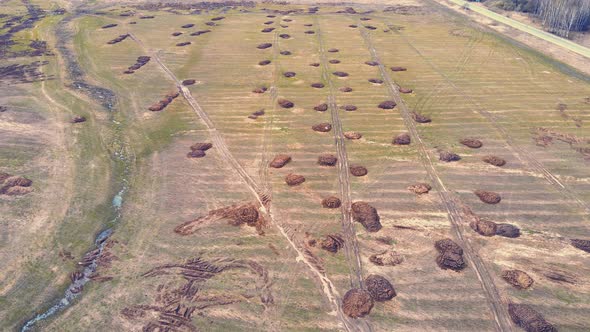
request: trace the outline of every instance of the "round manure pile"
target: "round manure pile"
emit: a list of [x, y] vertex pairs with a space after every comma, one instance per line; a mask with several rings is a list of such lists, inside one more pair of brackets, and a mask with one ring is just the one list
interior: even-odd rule
[[380, 253], [371, 255], [369, 258], [369, 261], [378, 266], [393, 266], [401, 264], [404, 260], [402, 255], [392, 250], [387, 250]]
[[350, 317], [355, 318], [362, 317], [370, 313], [374, 303], [370, 293], [366, 290], [353, 288], [347, 292], [344, 296], [342, 300], [342, 309], [344, 313]]
[[258, 49], [267, 49], [273, 46], [272, 45], [271, 43], [262, 43], [257, 46]]
[[349, 75], [348, 73], [340, 71], [336, 71], [332, 73], [333, 75], [341, 78], [346, 77], [350, 76]]
[[409, 145], [411, 142], [411, 138], [409, 134], [410, 133], [402, 133], [398, 135], [393, 139], [392, 144], [399, 145]]
[[320, 65], [320, 63], [310, 63], [309, 65], [313, 67], [319, 67]]
[[274, 23], [274, 21], [273, 21], [267, 21], [262, 24], [269, 25]]
[[182, 32], [176, 32], [172, 33], [172, 36], [179, 36], [183, 34]]
[[329, 123], [320, 123], [312, 126], [312, 130], [319, 132], [328, 132], [332, 129], [332, 125]]
[[465, 263], [462, 255], [459, 255], [449, 251], [442, 253], [437, 257], [436, 261], [439, 267], [444, 270], [449, 269], [453, 270], [458, 272], [465, 268], [466, 264]]
[[330, 64], [337, 64], [341, 63], [341, 61], [337, 59], [332, 59], [328, 61]]
[[375, 78], [371, 78], [367, 80], [369, 81], [369, 82], [374, 84], [378, 84], [379, 85], [383, 83], [383, 80]]
[[471, 148], [476, 148], [474, 149], [480, 148], [484, 145], [483, 144], [480, 140], [473, 138], [464, 138], [459, 141], [461, 144]]
[[501, 200], [501, 196], [497, 193], [489, 191], [481, 190], [477, 190], [473, 193], [483, 202], [489, 204], [496, 204], [500, 202]]
[[367, 21], [371, 20], [371, 18], [365, 17], [361, 17], [360, 20], [363, 21]]
[[4, 180], [2, 184], [3, 188], [14, 187], [18, 186], [21, 187], [29, 187], [33, 184], [32, 180], [22, 176], [10, 176], [5, 179]]
[[382, 109], [392, 109], [397, 105], [395, 101], [391, 100], [386, 100], [388, 101], [384, 101], [379, 104], [378, 107]]
[[396, 294], [395, 290], [392, 284], [384, 277], [376, 274], [372, 274], [367, 277], [364, 281], [364, 283], [373, 300], [379, 302], [391, 300]]
[[506, 163], [506, 162], [503, 158], [491, 155], [489, 155], [484, 157], [483, 156], [482, 160], [487, 163], [495, 166], [500, 167], [504, 166]]
[[406, 71], [407, 69], [405, 67], [393, 66], [395, 67], [390, 67], [390, 70], [396, 72]]
[[412, 89], [400, 87], [398, 90], [400, 93], [409, 94], [413, 92], [413, 90]]
[[338, 234], [334, 234], [330, 235], [327, 235], [323, 238], [320, 241], [320, 247], [325, 250], [333, 253], [337, 253], [344, 245], [344, 241], [340, 235]]
[[339, 107], [345, 111], [356, 111], [357, 109], [358, 108], [354, 105], [341, 105], [343, 106]]
[[303, 33], [307, 34], [315, 34], [315, 31], [311, 30], [308, 30]]
[[331, 53], [335, 53], [339, 52], [339, 50], [335, 48], [331, 48], [327, 50], [327, 51]]
[[254, 93], [261, 94], [267, 91], [267, 88], [265, 87], [258, 87], [251, 91]]
[[528, 332], [557, 332], [557, 330], [554, 326], [547, 322], [541, 314], [534, 310], [531, 306], [523, 304], [509, 303], [508, 307], [508, 311], [512, 321], [522, 328]]
[[430, 123], [431, 121], [432, 120], [428, 117], [423, 115], [416, 112], [412, 112], [411, 117], [412, 115], [413, 120], [418, 123]]
[[261, 66], [265, 66], [271, 63], [271, 60], [263, 60], [258, 63]]
[[259, 215], [258, 211], [256, 207], [251, 205], [245, 205], [247, 206], [242, 206], [237, 209], [236, 209], [234, 218], [237, 222], [242, 223], [252, 224], [257, 222]]
[[187, 86], [194, 85], [196, 82], [196, 80], [192, 79], [187, 79], [182, 81], [182, 85]]
[[344, 137], [351, 140], [357, 140], [362, 138], [362, 134], [357, 132], [351, 131], [347, 131], [349, 132], [344, 132]]
[[371, 66], [377, 66], [380, 64], [376, 61], [366, 61], [365, 64]]
[[285, 51], [281, 51], [280, 54], [286, 56], [293, 54], [289, 51], [287, 50], [283, 50]]
[[470, 223], [470, 227], [476, 232], [481, 235], [490, 237], [496, 235], [497, 229], [497, 224], [492, 221], [482, 218], [481, 218]]
[[190, 23], [188, 24], [182, 25], [181, 27], [186, 29], [187, 28], [195, 27], [194, 26], [194, 24]]
[[501, 275], [501, 276], [505, 281], [513, 286], [518, 289], [527, 289], [535, 282], [526, 272], [519, 270], [504, 270]]
[[193, 150], [188, 153], [187, 152], [187, 157], [190, 158], [201, 158], [206, 156], [206, 155], [205, 151], [201, 150]]
[[584, 251], [590, 253], [590, 240], [578, 239], [571, 239], [570, 242], [572, 246], [576, 248]]
[[275, 156], [271, 162], [270, 162], [269, 166], [273, 168], [281, 168], [291, 161], [291, 156], [282, 154], [278, 154], [280, 155]]
[[290, 108], [294, 107], [294, 103], [286, 99], [284, 99], [280, 98], [282, 99], [278, 99], [277, 104], [283, 108]]
[[351, 175], [358, 177], [364, 176], [368, 174], [368, 171], [366, 167], [358, 165], [352, 165], [349, 167]]
[[192, 145], [191, 144], [190, 148], [192, 151], [199, 150], [206, 151], [212, 148], [212, 143], [196, 143]]
[[70, 122], [73, 123], [82, 123], [86, 121], [86, 118], [83, 116], [79, 116], [79, 115], [72, 118]]
[[191, 43], [192, 42], [189, 41], [185, 42], [178, 43], [175, 45], [180, 47], [190, 45]]
[[311, 87], [316, 88], [324, 88], [324, 84], [322, 83], [316, 82], [318, 83], [313, 83], [312, 82]]
[[325, 103], [321, 103], [323, 104], [320, 104], [314, 107], [314, 110], [320, 112], [324, 112], [328, 110], [328, 105]]
[[352, 24], [347, 27], [354, 28], [358, 28], [358, 26], [356, 25]]
[[304, 181], [305, 183], [305, 177], [301, 175], [290, 173], [285, 178], [285, 182], [290, 186], [296, 186], [302, 184]]
[[331, 209], [335, 208], [339, 208], [341, 205], [341, 201], [338, 197], [332, 196], [331, 196], [323, 199], [321, 202], [322, 207], [327, 208], [331, 208]]
[[288, 34], [279, 34], [279, 37], [283, 39], [288, 39], [292, 37]]
[[353, 89], [349, 87], [343, 87], [339, 88], [340, 93], [341, 92], [348, 93], [353, 91]]
[[289, 72], [291, 71], [283, 73], [283, 76], [287, 78], [291, 78], [296, 76], [296, 73], [294, 72]]
[[496, 225], [496, 235], [505, 237], [510, 238], [516, 238], [520, 236], [520, 229], [514, 225], [503, 223]]
[[369, 25], [365, 25], [367, 26], [363, 26], [367, 29], [372, 30], [376, 30], [377, 28], [373, 26]]
[[427, 194], [432, 188], [429, 184], [425, 183], [415, 183], [415, 184], [408, 186], [407, 189], [412, 192], [418, 195]]
[[447, 238], [436, 241], [434, 245], [436, 250], [440, 253], [447, 252], [451, 252], [456, 254], [461, 255], [463, 254], [463, 250], [457, 243], [452, 240], [448, 238]]
[[337, 162], [337, 157], [331, 154], [323, 154], [325, 155], [321, 155], [318, 157], [318, 161], [317, 163], [322, 166], [335, 166]]
[[449, 162], [458, 161], [462, 158], [460, 156], [456, 154], [449, 151], [443, 151], [439, 153], [439, 160], [446, 162]]
[[273, 31], [274, 30], [276, 29], [274, 28], [272, 28], [268, 27], [270, 28], [265, 28], [260, 31], [264, 33], [269, 33]]
[[374, 207], [367, 203], [362, 201], [354, 202], [351, 206], [352, 213], [354, 221], [361, 223], [366, 230], [370, 232], [375, 232], [379, 231], [382, 227], [380, 221], [380, 217], [377, 211]]

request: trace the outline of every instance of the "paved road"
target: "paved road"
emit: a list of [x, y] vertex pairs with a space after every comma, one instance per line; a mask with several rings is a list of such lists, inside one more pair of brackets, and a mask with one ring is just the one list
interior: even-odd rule
[[576, 53], [590, 59], [590, 49], [581, 45], [547, 32], [499, 14], [487, 9], [481, 5], [461, 0], [448, 0], [451, 2], [460, 6], [468, 5], [470, 10], [485, 16], [489, 18], [539, 38]]

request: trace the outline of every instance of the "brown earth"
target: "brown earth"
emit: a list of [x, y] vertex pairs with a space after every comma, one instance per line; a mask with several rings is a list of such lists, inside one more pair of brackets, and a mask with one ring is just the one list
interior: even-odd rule
[[416, 112], [412, 112], [411, 115], [415, 122], [420, 123], [430, 123], [432, 120], [428, 117], [420, 114]]
[[290, 108], [294, 107], [294, 103], [286, 99], [278, 99], [277, 103], [283, 108]]
[[404, 260], [402, 255], [392, 250], [387, 250], [380, 253], [371, 255], [369, 258], [369, 261], [376, 265], [381, 266], [393, 266], [401, 264]]
[[392, 284], [385, 277], [378, 275], [372, 274], [367, 277], [364, 281], [365, 285], [373, 300], [379, 302], [391, 300], [396, 294], [395, 290]]
[[357, 140], [362, 138], [362, 134], [361, 133], [349, 131], [344, 133], [344, 137], [351, 140]]
[[280, 155], [275, 156], [271, 162], [270, 162], [269, 166], [273, 168], [281, 168], [291, 161], [291, 156], [282, 154], [278, 154]]
[[324, 208], [339, 208], [341, 205], [341, 200], [337, 197], [333, 196], [329, 196], [329, 197], [324, 198], [321, 203]]
[[393, 139], [392, 144], [399, 145], [407, 145], [411, 143], [411, 138], [409, 134], [410, 133], [402, 133], [398, 135]]
[[362, 317], [370, 313], [373, 306], [373, 300], [370, 293], [365, 290], [353, 288], [347, 292], [344, 296], [342, 300], [342, 309], [345, 314], [353, 318]]
[[320, 123], [312, 126], [312, 130], [319, 132], [328, 132], [332, 129], [332, 125], [329, 123]]
[[377, 211], [374, 207], [367, 203], [362, 201], [357, 201], [359, 202], [354, 202], [351, 206], [354, 221], [361, 223], [367, 231], [371, 232], [375, 232], [379, 231], [382, 227], [380, 221], [380, 217]]
[[590, 240], [576, 239], [571, 239], [571, 245], [576, 248], [584, 251], [590, 253]]
[[532, 308], [531, 306], [523, 304], [509, 303], [508, 306], [508, 311], [511, 318], [517, 325], [524, 329], [528, 332], [557, 332], [557, 329], [545, 320], [543, 316]]
[[433, 188], [428, 184], [426, 183], [415, 183], [415, 184], [408, 186], [407, 189], [412, 192], [419, 195], [426, 194]]
[[295, 186], [299, 185], [304, 182], [305, 182], [305, 178], [304, 176], [291, 173], [285, 177], [285, 182], [290, 186]]
[[382, 109], [392, 109], [397, 105], [395, 101], [391, 100], [386, 100], [388, 101], [384, 101], [379, 104], [378, 107]]
[[476, 219], [478, 220], [473, 221], [470, 223], [470, 227], [476, 232], [481, 235], [490, 237], [496, 235], [497, 229], [497, 224], [492, 221], [486, 219], [480, 218]]
[[321, 155], [318, 157], [318, 161], [317, 163], [322, 166], [335, 166], [337, 162], [337, 157], [331, 154], [323, 154], [325, 155]]
[[523, 271], [519, 270], [504, 270], [501, 275], [504, 280], [513, 286], [518, 289], [527, 289], [535, 282], [528, 274]]
[[324, 112], [328, 110], [328, 105], [325, 103], [321, 103], [323, 104], [320, 104], [314, 107], [314, 110], [321, 112]]
[[367, 171], [366, 167], [358, 165], [351, 165], [349, 168], [352, 175], [357, 177], [364, 176], [368, 174], [368, 169]]
[[502, 158], [496, 156], [490, 155], [482, 158], [483, 161], [489, 164], [499, 167], [504, 166], [506, 163], [506, 161]]
[[481, 201], [488, 204], [496, 204], [500, 202], [501, 200], [501, 196], [497, 193], [489, 191], [479, 190], [477, 190], [473, 193], [477, 196], [478, 196]]
[[322, 249], [333, 253], [337, 253], [344, 245], [344, 241], [340, 234], [330, 234], [332, 235], [327, 235], [323, 238], [320, 241], [320, 245]]
[[458, 155], [449, 151], [443, 151], [439, 153], [439, 160], [446, 162], [458, 161], [462, 158]]
[[473, 138], [463, 138], [465, 139], [461, 139], [459, 142], [464, 145], [471, 148], [480, 148], [484, 145], [483, 144], [480, 140]]
[[496, 231], [496, 235], [511, 238], [516, 238], [520, 236], [520, 229], [514, 225], [503, 223], [500, 224], [497, 224]]
[[383, 82], [383, 80], [375, 78], [372, 78], [368, 79], [369, 82], [375, 84], [382, 84]]

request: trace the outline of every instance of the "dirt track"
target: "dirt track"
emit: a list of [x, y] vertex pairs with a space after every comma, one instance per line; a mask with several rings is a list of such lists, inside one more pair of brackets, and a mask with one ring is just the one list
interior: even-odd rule
[[454, 232], [463, 247], [465, 256], [472, 265], [473, 269], [476, 273], [487, 298], [493, 315], [495, 320], [497, 331], [512, 331], [513, 327], [507, 311], [506, 306], [503, 302], [491, 276], [483, 262], [463, 235], [463, 223], [460, 211], [457, 205], [458, 199], [455, 194], [448, 190], [438, 175], [431, 157], [426, 148], [418, 132], [409, 110], [401, 97], [399, 93], [399, 87], [391, 78], [386, 68], [382, 63], [372, 42], [369, 33], [365, 30], [361, 30], [360, 32], [372, 56], [372, 60], [377, 62], [382, 77], [386, 84], [387, 89], [391, 97], [396, 103], [400, 110], [404, 123], [408, 130], [411, 136], [413, 141], [417, 143], [419, 156], [432, 182], [436, 188], [443, 204], [446, 210]]

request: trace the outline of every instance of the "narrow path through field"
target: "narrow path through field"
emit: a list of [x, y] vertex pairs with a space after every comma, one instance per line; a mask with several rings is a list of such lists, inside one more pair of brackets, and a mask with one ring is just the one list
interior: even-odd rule
[[[164, 72], [168, 74], [175, 83], [191, 107], [206, 125], [213, 141], [214, 146], [231, 165], [235, 169], [259, 202], [261, 211], [268, 216], [272, 224], [277, 227], [281, 234], [288, 242], [297, 254], [296, 260], [304, 263], [312, 273], [317, 276], [322, 285], [322, 289], [324, 294], [327, 298], [346, 331], [355, 331], [359, 330], [356, 326], [356, 321], [349, 318], [342, 312], [336, 287], [330, 279], [312, 263], [304, 252], [296, 243], [294, 239], [280, 222], [275, 219], [271, 202], [265, 202], [262, 196], [263, 193], [257, 183], [249, 176], [245, 170], [229, 150], [224, 140], [207, 114], [193, 97], [190, 91], [187, 87], [183, 86], [181, 82], [175, 75], [161, 60], [157, 52], [149, 52]], [[144, 50], [148, 51], [144, 44], [134, 34], [130, 33], [130, 37], [140, 45]]]
[[329, 89], [329, 93], [327, 102], [331, 116], [334, 137], [338, 159], [337, 164], [340, 196], [342, 201], [341, 207], [342, 221], [342, 226], [345, 238], [345, 246], [346, 256], [351, 272], [351, 287], [362, 288], [363, 283], [362, 266], [359, 250], [358, 242], [351, 213], [351, 206], [352, 202], [349, 175], [349, 166], [342, 126], [339, 114], [338, 106], [335, 99], [335, 88], [333, 83], [328, 65], [328, 61], [319, 21], [316, 16], [315, 23], [317, 27], [317, 36], [319, 47], [320, 60], [322, 71], [322, 78], [327, 84]]
[[466, 93], [455, 84], [450, 77], [443, 72], [437, 67], [410, 42], [404, 34], [394, 29], [390, 29], [402, 37], [406, 44], [415, 51], [417, 55], [425, 61], [436, 73], [440, 75], [447, 84], [463, 97], [472, 103], [476, 112], [488, 120], [491, 124], [500, 134], [514, 154], [531, 170], [541, 175], [559, 192], [566, 197], [568, 202], [573, 202], [587, 214], [590, 214], [590, 206], [575, 193], [571, 190], [563, 183], [549, 170], [540, 162], [535, 158], [525, 149], [517, 145], [505, 128], [501, 126], [495, 115], [487, 111], [470, 95]]
[[458, 204], [459, 200], [457, 196], [447, 189], [437, 172], [431, 157], [426, 148], [424, 143], [419, 135], [417, 128], [406, 105], [400, 95], [399, 91], [399, 87], [392, 79], [381, 61], [373, 44], [370, 35], [365, 29], [361, 29], [361, 34], [371, 54], [372, 60], [378, 62], [378, 66], [382, 77], [385, 82], [390, 97], [396, 102], [402, 116], [404, 123], [417, 147], [421, 161], [425, 168], [432, 182], [437, 189], [442, 202], [448, 214], [452, 226], [451, 228], [462, 246], [466, 257], [472, 264], [473, 269], [479, 279], [489, 304], [496, 323], [496, 330], [501, 331], [512, 331], [513, 328], [505, 306], [491, 276], [484, 263], [473, 249], [470, 243], [463, 235], [463, 222]]

